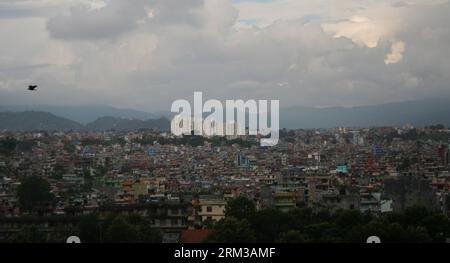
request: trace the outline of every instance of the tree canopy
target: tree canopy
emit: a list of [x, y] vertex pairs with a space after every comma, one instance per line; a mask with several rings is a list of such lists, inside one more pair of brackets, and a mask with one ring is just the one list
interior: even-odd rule
[[225, 213], [227, 217], [233, 217], [237, 219], [250, 219], [254, 215], [256, 211], [256, 208], [255, 203], [245, 197], [239, 197], [234, 199], [233, 199], [228, 202], [225, 208]]
[[381, 214], [362, 213], [358, 210], [340, 210], [332, 212], [328, 210], [313, 210], [309, 208], [294, 209], [286, 213], [273, 209], [265, 209], [256, 211], [251, 201], [245, 198], [239, 198], [228, 201], [226, 213], [226, 217], [214, 225], [212, 234], [207, 241], [212, 242], [255, 242], [271, 243], [275, 242], [286, 243], [365, 243], [369, 236], [379, 236], [383, 243], [412, 243], [445, 242], [446, 238], [450, 237], [450, 219], [438, 211], [432, 211], [422, 207], [411, 207], [401, 212]]
[[256, 241], [254, 230], [252, 229], [250, 224], [247, 220], [243, 219], [242, 220], [230, 217], [218, 221], [215, 226], [212, 234], [207, 238], [207, 242], [218, 243], [251, 243]]
[[47, 180], [37, 176], [28, 177], [21, 181], [21, 184], [18, 189], [18, 197], [21, 208], [26, 211], [31, 211], [39, 207], [43, 207], [48, 205], [52, 201], [54, 197], [50, 190], [50, 185]]

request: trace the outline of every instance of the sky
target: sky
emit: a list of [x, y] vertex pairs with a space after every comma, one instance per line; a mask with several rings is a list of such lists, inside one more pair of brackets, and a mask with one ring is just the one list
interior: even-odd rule
[[[450, 97], [450, 2], [446, 0], [203, 0], [0, 0], [0, 105], [74, 105], [97, 104], [151, 111], [170, 110], [172, 102], [179, 99], [192, 99], [195, 91], [203, 92], [205, 99], [279, 99], [281, 107], [298, 106], [320, 107], [369, 105], [437, 97]], [[29, 84], [39, 84], [39, 91], [33, 93], [26, 90]]]

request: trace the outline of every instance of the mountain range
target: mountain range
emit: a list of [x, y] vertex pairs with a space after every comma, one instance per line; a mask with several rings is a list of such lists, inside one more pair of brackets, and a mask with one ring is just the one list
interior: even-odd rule
[[296, 128], [300, 127], [305, 129], [314, 128], [353, 127], [369, 127], [392, 126], [400, 126], [409, 123], [419, 127], [436, 124], [450, 125], [450, 99], [428, 99], [426, 100], [399, 102], [370, 106], [348, 107], [350, 108], [342, 107], [318, 108], [298, 107], [286, 108], [280, 110], [280, 119], [281, 127], [288, 128]]
[[[93, 131], [114, 130], [120, 131], [157, 128], [165, 131], [170, 128], [170, 119], [174, 114], [169, 112], [151, 113], [129, 109], [121, 109], [105, 106], [0, 106], [0, 129], [7, 130], [89, 130]], [[364, 127], [399, 126], [410, 123], [416, 126], [422, 126], [438, 124], [450, 125], [450, 99], [428, 99], [417, 101], [401, 102], [370, 106], [317, 108], [307, 107], [293, 107], [280, 109], [280, 128], [300, 128], [304, 129], [342, 127]]]
[[100, 105], [87, 105], [75, 106], [71, 105], [67, 106], [49, 105], [0, 105], [0, 112], [23, 112], [27, 111], [46, 112], [83, 124], [87, 124], [105, 116], [109, 116], [127, 119], [138, 119], [142, 120], [151, 119], [155, 119], [163, 116], [160, 114], [156, 114], [130, 109], [124, 109]]
[[45, 112], [26, 111], [24, 112], [0, 112], [0, 130], [21, 131], [67, 131], [71, 130], [76, 131], [106, 131], [110, 130], [123, 131], [129, 131], [141, 129], [153, 129], [168, 130], [170, 126], [169, 120], [165, 118], [143, 120], [135, 119], [129, 119], [114, 117], [102, 117], [85, 125], [79, 123], [62, 117], [57, 116], [51, 113]]
[[44, 131], [73, 130], [83, 130], [83, 125], [71, 120], [54, 115], [50, 113], [42, 112], [38, 112], [28, 111], [26, 112], [0, 112], [0, 130], [25, 131], [33, 131], [37, 130]]

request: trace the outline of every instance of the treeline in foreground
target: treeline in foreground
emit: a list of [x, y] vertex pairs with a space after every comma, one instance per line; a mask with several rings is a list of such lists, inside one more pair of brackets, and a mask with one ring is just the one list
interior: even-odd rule
[[287, 243], [365, 243], [369, 236], [379, 236], [383, 243], [438, 243], [445, 242], [450, 236], [450, 222], [448, 217], [439, 212], [428, 210], [422, 207], [411, 207], [400, 213], [391, 213], [380, 215], [359, 212], [359, 210], [342, 210], [332, 213], [326, 210], [315, 212], [311, 209], [307, 208], [296, 209], [286, 213], [271, 209], [256, 211], [254, 203], [244, 198], [238, 198], [229, 202], [226, 208], [226, 218], [214, 224], [212, 234], [207, 238], [207, 242], [234, 243], [246, 242]]
[[[360, 210], [340, 210], [332, 213], [327, 210], [320, 210], [315, 212], [309, 208], [297, 208], [286, 213], [273, 209], [257, 210], [254, 203], [246, 198], [241, 197], [229, 201], [226, 207], [226, 217], [216, 223], [209, 221], [195, 227], [212, 230], [204, 242], [215, 243], [365, 243], [369, 236], [379, 236], [383, 243], [444, 243], [450, 236], [450, 221], [448, 217], [437, 211], [430, 211], [423, 207], [411, 207], [400, 213], [390, 213], [379, 215], [358, 212]], [[91, 214], [78, 219], [78, 223], [70, 227], [56, 231], [58, 235], [52, 236], [46, 235], [35, 226], [24, 227], [19, 231], [8, 238], [7, 242], [33, 243], [50, 242], [63, 242], [69, 235], [78, 235], [84, 243], [161, 243], [164, 235], [158, 230], [151, 227], [150, 218], [134, 215], [111, 215], [102, 220], [96, 214]]]
[[106, 219], [102, 220], [95, 214], [83, 216], [79, 219], [79, 223], [74, 226], [68, 225], [54, 230], [51, 234], [47, 231], [43, 231], [36, 225], [30, 225], [22, 228], [17, 232], [9, 236], [7, 240], [2, 240], [2, 242], [17, 243], [58, 243], [65, 242], [69, 236], [77, 236], [81, 238], [82, 243], [161, 243], [163, 237], [160, 231], [151, 227], [151, 222], [146, 218], [139, 215], [109, 215]]

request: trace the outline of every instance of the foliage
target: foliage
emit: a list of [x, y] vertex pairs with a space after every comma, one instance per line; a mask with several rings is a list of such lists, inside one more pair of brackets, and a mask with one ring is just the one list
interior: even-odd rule
[[96, 213], [82, 217], [78, 225], [78, 234], [83, 243], [162, 243], [162, 235], [159, 230], [152, 228], [151, 224], [147, 218], [135, 214], [127, 215], [118, 215], [112, 214], [102, 219]]
[[88, 215], [83, 217], [80, 221], [78, 226], [79, 230], [79, 236], [83, 243], [97, 243], [101, 241], [101, 227], [98, 215], [94, 214], [90, 215]]
[[276, 242], [285, 244], [292, 243], [298, 244], [301, 243], [307, 243], [308, 241], [307, 237], [299, 231], [297, 230], [291, 230], [281, 234], [279, 238], [278, 238]]
[[225, 208], [225, 213], [227, 217], [233, 217], [237, 219], [251, 219], [251, 218], [256, 212], [256, 207], [254, 203], [250, 200], [244, 197], [238, 197], [228, 202]]
[[15, 139], [11, 138], [7, 138], [0, 141], [0, 153], [6, 155], [10, 155], [16, 148], [18, 143]]
[[21, 229], [20, 232], [14, 234], [8, 239], [12, 243], [41, 243], [46, 242], [46, 239], [43, 233], [39, 231], [38, 227], [34, 225], [30, 225], [32, 226], [26, 226]]
[[213, 243], [251, 243], [256, 241], [255, 233], [251, 227], [250, 223], [244, 219], [240, 220], [232, 217], [228, 217], [217, 222], [212, 233], [208, 237], [206, 241]]
[[431, 211], [423, 207], [409, 207], [402, 212], [381, 214], [362, 213], [358, 210], [340, 210], [333, 212], [326, 210], [313, 211], [309, 208], [294, 209], [286, 213], [281, 212], [275, 209], [266, 209], [259, 211], [255, 211], [251, 201], [245, 198], [238, 198], [230, 201], [227, 205], [226, 218], [216, 223], [213, 229], [213, 233], [207, 241], [214, 242], [250, 242], [255, 241], [267, 243], [277, 242], [282, 243], [364, 243], [371, 236], [379, 236], [384, 243], [416, 243], [445, 242], [446, 238], [450, 237], [450, 221], [448, 217], [437, 211]]
[[50, 185], [47, 180], [37, 176], [33, 176], [23, 179], [18, 189], [18, 197], [21, 208], [26, 211], [32, 211], [36, 208], [48, 205], [53, 200], [54, 196], [50, 192]]

